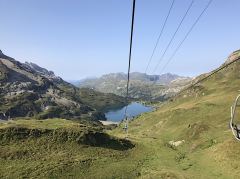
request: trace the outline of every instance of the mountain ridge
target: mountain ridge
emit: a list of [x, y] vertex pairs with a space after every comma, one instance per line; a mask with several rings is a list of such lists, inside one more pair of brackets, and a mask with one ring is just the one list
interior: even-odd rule
[[[193, 79], [189, 77], [184, 77], [169, 73], [164, 74], [160, 75], [148, 75], [144, 73], [136, 72], [132, 72], [130, 75], [130, 97], [138, 99], [149, 100], [149, 101], [154, 100], [152, 101], [159, 100], [166, 100], [172, 95], [178, 92], [187, 84]], [[126, 95], [126, 88], [127, 74], [119, 72], [121, 73], [112, 73], [103, 75], [98, 78], [82, 80], [77, 86], [81, 88], [91, 88], [101, 92], [113, 93], [117, 95], [124, 96]]]
[[105, 120], [104, 108], [112, 108], [108, 105], [122, 106], [126, 104], [124, 99], [115, 95], [102, 94], [98, 92], [92, 91], [81, 90], [57, 76], [52, 72], [45, 69], [33, 63], [22, 63], [12, 58], [5, 55], [0, 50], [0, 96], [1, 100], [0, 105], [0, 116], [17, 117], [31, 117], [35, 116], [39, 118], [52, 118], [56, 117], [71, 118], [87, 118], [96, 120], [97, 119]]

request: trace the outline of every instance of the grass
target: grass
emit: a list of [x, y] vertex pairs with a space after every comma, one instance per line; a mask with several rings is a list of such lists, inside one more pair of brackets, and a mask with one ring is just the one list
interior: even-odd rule
[[54, 118], [56, 119], [38, 120], [27, 120], [23, 119], [11, 121], [3, 122], [5, 123], [0, 123], [0, 129], [2, 129], [8, 127], [25, 127], [31, 129], [36, 129], [34, 128], [43, 129], [49, 129], [66, 128], [70, 128], [75, 127], [81, 125], [77, 123], [69, 120]]
[[[102, 127], [92, 124], [87, 121], [76, 122], [62, 119], [36, 120], [21, 120], [11, 121], [4, 123], [0, 123], [0, 178], [67, 178], [74, 175], [86, 177], [86, 173], [90, 172], [94, 165], [96, 169], [100, 165], [104, 165], [107, 160], [109, 160], [115, 163], [128, 155], [134, 146], [129, 141], [112, 137], [106, 134], [102, 131]], [[97, 177], [97, 173], [92, 172], [91, 175]], [[103, 173], [103, 177], [107, 175], [107, 173]], [[100, 173], [103, 170], [99, 170]]]

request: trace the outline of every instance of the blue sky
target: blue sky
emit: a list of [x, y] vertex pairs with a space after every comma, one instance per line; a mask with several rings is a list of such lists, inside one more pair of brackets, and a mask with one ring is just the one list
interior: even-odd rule
[[[131, 12], [132, 0], [41, 0], [37, 1], [33, 0], [0, 0], [0, 20], [1, 24], [0, 33], [0, 49], [6, 54], [20, 61], [31, 61], [41, 66], [53, 71], [60, 76], [67, 80], [75, 80], [99, 75], [112, 72], [127, 72]], [[207, 72], [219, 66], [231, 52], [240, 48], [240, 37], [239, 33], [240, 25], [239, 21], [240, 13], [240, 0], [214, 0], [209, 9], [197, 25], [173, 60], [167, 67], [164, 72], [170, 72], [182, 75], [188, 75], [192, 76]], [[136, 0], [136, 19], [134, 35], [133, 48], [132, 71], [144, 72], [158, 35], [171, 2], [171, 0]], [[184, 13], [191, 0], [176, 0], [176, 2], [148, 72], [152, 72], [169, 40], [174, 32]], [[190, 13], [176, 37], [173, 43], [156, 73], [158, 73], [168, 58], [173, 52], [174, 48], [181, 40], [209, 0], [196, 0]]]

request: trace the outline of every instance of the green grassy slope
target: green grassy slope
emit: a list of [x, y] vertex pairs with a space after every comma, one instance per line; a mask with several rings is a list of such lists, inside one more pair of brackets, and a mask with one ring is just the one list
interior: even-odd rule
[[[174, 178], [238, 178], [240, 174], [240, 143], [234, 139], [229, 128], [230, 112], [230, 107], [239, 91], [240, 77], [240, 62], [236, 62], [227, 68], [216, 74], [206, 81], [190, 89], [166, 104], [162, 106], [155, 112], [143, 115], [130, 123], [130, 139], [144, 146], [140, 150], [148, 151], [148, 155], [144, 157], [147, 162], [142, 165], [141, 175], [147, 178], [151, 176], [153, 178], [160, 177], [164, 178], [167, 176]], [[169, 141], [181, 141], [185, 141], [182, 145], [177, 147], [169, 145]], [[113, 133], [120, 137], [120, 128]]]
[[[86, 177], [89, 172], [91, 173], [91, 167], [99, 168], [108, 160], [114, 163], [130, 154], [127, 149], [133, 148], [133, 144], [125, 140], [112, 137], [103, 132], [99, 125], [94, 125], [88, 122], [76, 122], [60, 119], [52, 119], [48, 120], [25, 120], [11, 121], [7, 123], [0, 123], [0, 178], [67, 178], [75, 175], [79, 178]], [[93, 176], [97, 177], [96, 172]]]

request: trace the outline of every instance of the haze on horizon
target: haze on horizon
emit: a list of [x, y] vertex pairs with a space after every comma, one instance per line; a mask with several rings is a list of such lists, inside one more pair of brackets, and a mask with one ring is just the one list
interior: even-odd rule
[[[127, 71], [130, 26], [131, 16], [131, 1], [127, 0], [120, 1], [110, 0], [72, 0], [70, 4], [67, 0], [38, 1], [24, 0], [23, 1], [13, 0], [0, 0], [1, 13], [0, 20], [3, 26], [0, 29], [0, 48], [5, 54], [23, 62], [30, 61], [55, 72], [58, 75], [67, 80], [78, 80], [87, 77], [99, 76], [103, 74]], [[169, 64], [164, 73], [169, 72], [186, 76], [194, 76], [211, 70], [223, 63], [225, 58], [233, 51], [239, 49], [239, 33], [240, 23], [238, 23], [240, 15], [240, 1], [236, 0], [214, 0], [209, 9], [199, 22], [171, 63]], [[134, 33], [132, 71], [144, 72], [158, 35], [161, 28], [171, 2], [171, 0], [162, 1], [154, 0], [137, 0], [136, 5], [136, 20]], [[161, 41], [158, 47], [152, 63], [148, 72], [151, 73], [178, 24], [191, 0], [176, 0], [176, 3], [170, 16]], [[165, 60], [167, 60], [206, 4], [209, 0], [196, 0], [191, 10], [189, 15], [181, 28], [167, 54]]]

